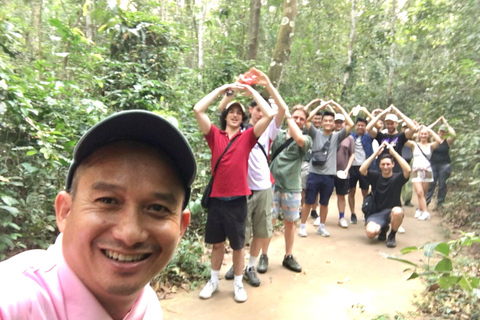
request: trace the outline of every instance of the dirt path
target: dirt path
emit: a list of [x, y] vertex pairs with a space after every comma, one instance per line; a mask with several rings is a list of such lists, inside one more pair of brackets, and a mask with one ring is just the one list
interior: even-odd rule
[[[384, 242], [372, 241], [366, 238], [362, 219], [357, 225], [350, 225], [348, 229], [343, 229], [337, 226], [338, 214], [335, 194], [330, 201], [330, 209], [326, 225], [331, 235], [328, 239], [315, 234], [313, 219], [309, 218], [307, 225], [308, 238], [295, 237], [294, 253], [304, 270], [299, 275], [284, 268], [281, 264], [284, 253], [284, 243], [283, 234], [278, 233], [273, 237], [269, 251], [269, 268], [267, 273], [258, 275], [261, 281], [260, 287], [255, 288], [245, 283], [249, 299], [243, 304], [236, 303], [233, 298], [233, 282], [222, 278], [230, 265], [224, 264], [221, 271], [220, 290], [210, 300], [202, 300], [197, 296], [203, 285], [191, 292], [180, 293], [172, 299], [161, 301], [165, 319], [237, 319], [241, 320], [256, 319], [330, 319], [334, 320], [351, 319], [367, 319], [384, 314], [395, 315], [397, 311], [404, 314], [415, 309], [412, 302], [416, 294], [424, 290], [420, 280], [405, 281], [410, 273], [403, 271], [407, 265], [387, 259], [382, 254], [398, 254], [401, 249], [408, 246], [420, 246], [427, 242], [443, 240], [443, 233], [435, 213], [430, 221], [419, 221], [413, 218], [414, 208], [406, 208], [406, 215], [403, 225], [406, 230], [406, 234], [397, 234], [397, 247], [393, 249], [387, 248]], [[408, 254], [409, 259], [419, 262], [422, 257], [420, 253]], [[361, 205], [359, 192], [357, 192], [357, 208]]]

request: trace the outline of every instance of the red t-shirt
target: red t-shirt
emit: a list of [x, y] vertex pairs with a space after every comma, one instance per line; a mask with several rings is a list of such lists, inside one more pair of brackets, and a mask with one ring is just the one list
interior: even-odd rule
[[[252, 194], [247, 184], [248, 166], [248, 160], [251, 149], [254, 147], [258, 140], [255, 136], [252, 127], [242, 132], [238, 132], [235, 136], [240, 135], [233, 143], [227, 152], [223, 156], [216, 171], [212, 189], [211, 197], [227, 197], [242, 196]], [[227, 133], [221, 130], [212, 124], [209, 132], [205, 137], [212, 154], [211, 163], [212, 173], [218, 159], [225, 149], [230, 141]]]

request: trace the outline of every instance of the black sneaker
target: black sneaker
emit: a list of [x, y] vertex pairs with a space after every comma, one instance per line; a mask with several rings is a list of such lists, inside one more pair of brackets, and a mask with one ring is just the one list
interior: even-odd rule
[[298, 263], [292, 255], [287, 255], [289, 256], [285, 256], [283, 261], [282, 264], [283, 266], [292, 271], [297, 272], [301, 272], [302, 270], [301, 266]]
[[311, 210], [310, 216], [314, 219], [318, 218], [318, 214], [317, 214], [316, 210]]
[[266, 254], [262, 254], [260, 257], [259, 262], [257, 266], [257, 271], [260, 273], [264, 273], [267, 271], [268, 267], [268, 257]]
[[254, 267], [250, 267], [249, 269], [248, 266], [245, 270], [243, 278], [251, 285], [255, 287], [257, 287], [260, 285], [260, 281], [257, 275], [256, 271]]
[[226, 280], [233, 280], [234, 278], [234, 265], [232, 265], [230, 269], [226, 272], [225, 277]]
[[385, 241], [387, 237], [387, 233], [389, 229], [389, 226], [384, 226], [386, 227], [382, 227], [379, 235], [378, 236], [378, 241]]
[[413, 207], [414, 206], [410, 201], [406, 201], [408, 202], [405, 202], [405, 206], [409, 207]]
[[396, 247], [396, 245], [395, 234], [391, 233], [388, 236], [388, 238], [386, 246], [390, 248], [392, 248]]
[[351, 221], [350, 219], [351, 224], [357, 224], [358, 220], [357, 221], [357, 217], [355, 213], [352, 213], [351, 216]]

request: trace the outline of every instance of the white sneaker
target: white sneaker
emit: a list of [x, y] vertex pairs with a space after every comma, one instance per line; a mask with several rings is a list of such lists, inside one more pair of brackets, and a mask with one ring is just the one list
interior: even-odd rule
[[397, 231], [398, 233], [403, 234], [407, 231], [401, 226], [400, 226]]
[[316, 232], [318, 234], [324, 237], [329, 237], [330, 235], [330, 233], [324, 228], [326, 227], [320, 226], [319, 226]]
[[320, 224], [320, 217], [317, 217], [313, 224], [315, 226], [319, 226]]
[[234, 297], [235, 301], [240, 302], [245, 302], [247, 299], [247, 294], [243, 286], [243, 283], [242, 285], [236, 284], [234, 284]]
[[341, 218], [338, 223], [339, 226], [343, 228], [348, 228], [348, 224], [345, 218]]
[[217, 283], [215, 283], [210, 280], [209, 280], [205, 286], [199, 294], [199, 297], [203, 299], [207, 299], [211, 298], [212, 294], [218, 291], [219, 289], [219, 284]]
[[304, 228], [300, 227], [298, 234], [300, 237], [307, 237], [306, 228]]
[[428, 211], [424, 211], [418, 218], [418, 220], [422, 221], [429, 220], [431, 215], [430, 214]]
[[422, 215], [422, 211], [421, 210], [417, 208], [415, 212], [414, 218], [418, 218], [417, 219]]

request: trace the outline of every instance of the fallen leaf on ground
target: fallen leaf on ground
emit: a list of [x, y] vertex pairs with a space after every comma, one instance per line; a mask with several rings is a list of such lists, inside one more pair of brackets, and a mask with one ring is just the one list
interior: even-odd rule
[[342, 284], [349, 281], [350, 279], [350, 277], [348, 277], [343, 280], [337, 281], [337, 284]]

